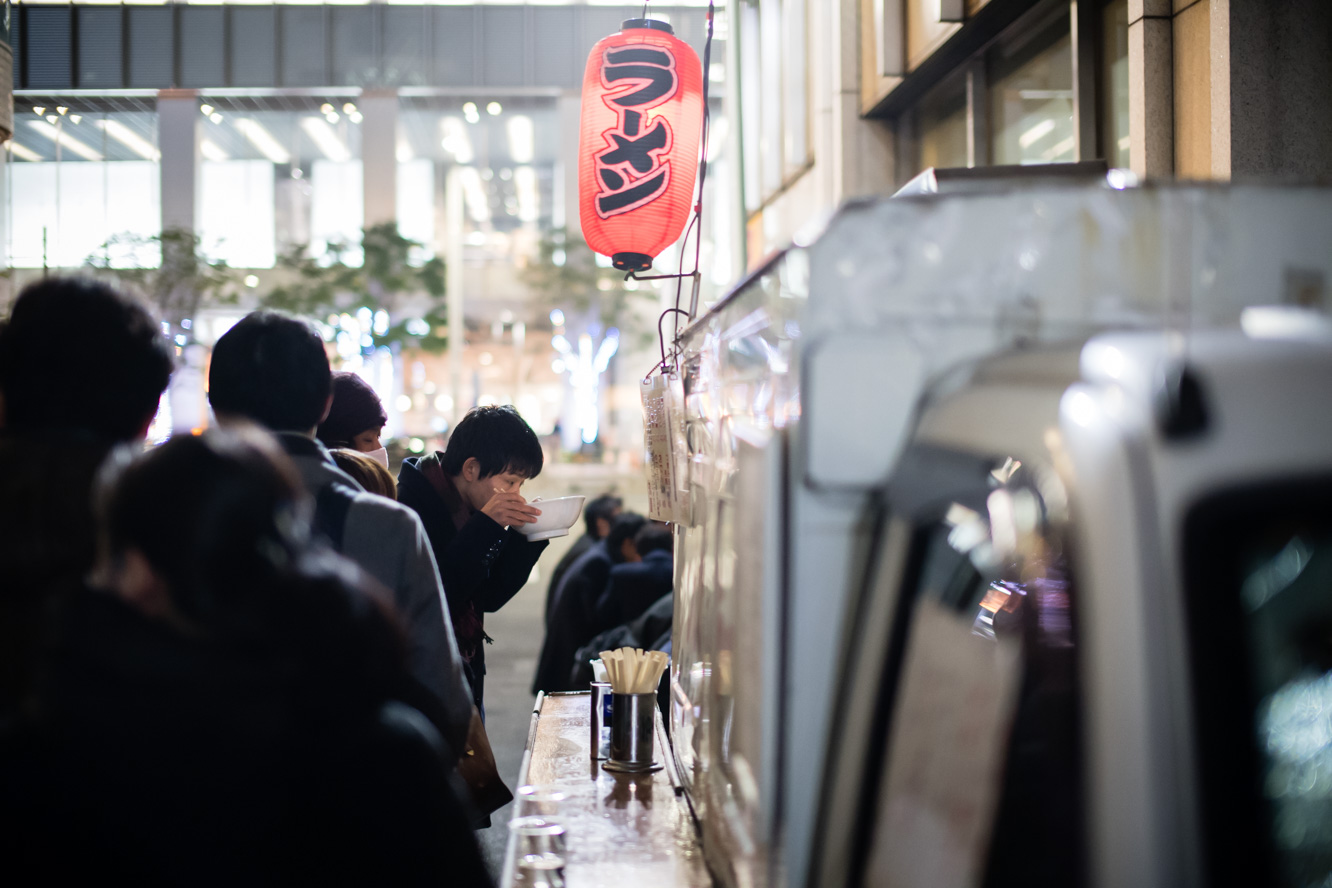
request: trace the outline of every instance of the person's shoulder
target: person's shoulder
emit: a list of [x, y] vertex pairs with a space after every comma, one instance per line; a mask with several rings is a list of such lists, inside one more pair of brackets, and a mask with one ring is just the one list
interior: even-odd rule
[[350, 508], [358, 521], [368, 521], [377, 525], [388, 526], [414, 531], [423, 524], [418, 513], [409, 507], [395, 500], [376, 494], [362, 491], [355, 494]]

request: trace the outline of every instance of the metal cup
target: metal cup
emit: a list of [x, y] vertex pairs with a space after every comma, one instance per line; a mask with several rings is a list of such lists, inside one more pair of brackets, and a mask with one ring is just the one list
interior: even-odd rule
[[610, 733], [610, 760], [625, 770], [651, 769], [653, 764], [656, 693], [612, 694], [612, 721]]
[[607, 682], [595, 682], [591, 682], [590, 718], [590, 757], [594, 760], [607, 758], [609, 754], [610, 728], [612, 723], [611, 684]]

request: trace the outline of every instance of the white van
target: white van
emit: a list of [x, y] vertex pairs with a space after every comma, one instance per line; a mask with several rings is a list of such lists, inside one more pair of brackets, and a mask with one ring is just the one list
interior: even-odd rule
[[1190, 334], [1118, 333], [1070, 345], [1022, 350], [963, 366], [928, 390], [911, 438], [878, 504], [871, 568], [856, 603], [829, 749], [813, 882], [822, 886], [1042, 886], [1323, 885], [1332, 873], [1332, 333], [1324, 318], [1297, 311], [1249, 310], [1241, 329]]

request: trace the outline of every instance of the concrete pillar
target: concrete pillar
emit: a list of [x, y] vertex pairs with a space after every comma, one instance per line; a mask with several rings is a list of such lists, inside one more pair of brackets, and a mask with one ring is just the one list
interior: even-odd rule
[[564, 227], [569, 240], [582, 239], [579, 212], [578, 155], [581, 111], [581, 92], [564, 92], [557, 100], [557, 119], [559, 146], [556, 164], [552, 223], [556, 228]]
[[1218, 137], [1223, 139], [1227, 164], [1226, 174], [1235, 178], [1271, 177], [1299, 181], [1332, 179], [1332, 85], [1332, 5], [1323, 0], [1223, 0], [1228, 12], [1223, 38], [1228, 51], [1225, 132]]
[[380, 224], [397, 222], [397, 160], [396, 155], [399, 101], [397, 91], [392, 89], [365, 90], [359, 99], [358, 108], [363, 116], [362, 125], [362, 152], [364, 224], [366, 228]]
[[1130, 166], [1137, 175], [1144, 178], [1161, 178], [1173, 175], [1175, 155], [1174, 143], [1173, 70], [1171, 0], [1130, 0], [1128, 5], [1130, 136]]
[[450, 166], [445, 185], [446, 245], [445, 263], [448, 336], [447, 349], [452, 410], [449, 418], [451, 431], [466, 412], [463, 397], [463, 355], [465, 344], [464, 295], [464, 196], [459, 166], [455, 164]]
[[192, 90], [163, 90], [158, 93], [157, 101], [158, 119], [158, 147], [161, 153], [160, 174], [161, 223], [164, 230], [173, 229], [197, 231], [199, 216], [198, 194], [199, 140], [197, 129], [200, 116], [197, 92]]

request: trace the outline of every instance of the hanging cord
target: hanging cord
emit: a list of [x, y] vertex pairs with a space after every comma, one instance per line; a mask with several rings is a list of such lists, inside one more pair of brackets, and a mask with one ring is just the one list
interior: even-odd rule
[[[657, 366], [653, 368], [654, 371], [667, 372], [667, 365], [669, 361], [666, 350], [664, 332], [662, 328], [662, 323], [667, 315], [673, 312], [681, 314], [685, 314], [684, 310], [677, 308], [667, 308], [660, 314], [658, 322], [659, 343], [661, 354], [661, 361]], [[673, 339], [671, 354], [671, 358], [675, 358], [678, 354], [678, 350]], [[651, 377], [651, 372], [647, 375]]]
[[[660, 323], [667, 313], [675, 313], [672, 342], [674, 352], [680, 329], [678, 315], [682, 314], [691, 321], [697, 312], [701, 277], [700, 270], [703, 207], [710, 129], [710, 60], [714, 31], [715, 11], [714, 0], [709, 0], [706, 18], [707, 30], [702, 68], [703, 123], [700, 144], [700, 154], [697, 199], [689, 224], [680, 243], [679, 261], [676, 274], [640, 276], [631, 271], [625, 275], [625, 280], [651, 280], [676, 279], [677, 285], [673, 308], [666, 309], [659, 319], [659, 337], [662, 347], [662, 361], [659, 368], [664, 372], [667, 361]], [[691, 233], [695, 236], [694, 270], [687, 274], [683, 272], [684, 258]], [[687, 311], [680, 308], [684, 278], [692, 278], [693, 284], [690, 307]], [[645, 18], [647, 5], [645, 1]]]

